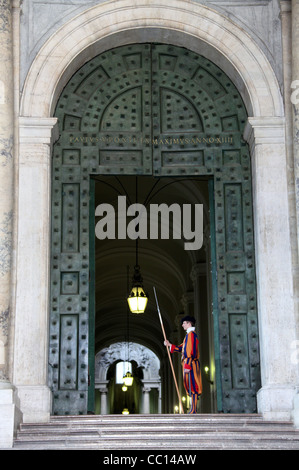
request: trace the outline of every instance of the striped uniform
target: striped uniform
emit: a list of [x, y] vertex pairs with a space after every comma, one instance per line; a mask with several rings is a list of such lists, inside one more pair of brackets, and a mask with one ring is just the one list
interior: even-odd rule
[[[192, 398], [197, 398], [202, 392], [202, 382], [199, 358], [199, 341], [197, 335], [192, 328], [192, 331], [188, 331], [182, 344], [178, 346], [172, 345], [170, 349], [171, 353], [176, 352], [180, 352], [181, 354], [182, 366], [183, 368], [184, 386], [187, 394], [190, 396], [190, 390], [191, 392]], [[190, 369], [190, 372], [185, 372]]]

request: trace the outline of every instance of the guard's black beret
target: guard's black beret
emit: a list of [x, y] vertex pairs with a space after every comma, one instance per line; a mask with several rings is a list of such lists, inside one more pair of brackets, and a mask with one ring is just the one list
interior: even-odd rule
[[192, 316], [186, 315], [188, 316], [183, 317], [181, 320], [181, 324], [185, 321], [190, 322], [194, 324], [195, 324], [196, 321], [194, 317]]

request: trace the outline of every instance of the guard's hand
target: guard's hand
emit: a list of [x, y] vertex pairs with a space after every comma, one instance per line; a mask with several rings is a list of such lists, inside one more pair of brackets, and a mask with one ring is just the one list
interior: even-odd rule
[[171, 347], [171, 343], [167, 340], [165, 340], [164, 343], [165, 346]]

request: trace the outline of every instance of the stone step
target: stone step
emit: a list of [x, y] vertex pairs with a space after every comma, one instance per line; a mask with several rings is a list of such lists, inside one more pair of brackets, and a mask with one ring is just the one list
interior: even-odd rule
[[[178, 426], [165, 424], [140, 426], [133, 424], [124, 424], [116, 425], [112, 424], [104, 425], [101, 424], [84, 426], [84, 424], [77, 426], [59, 426], [55, 425], [50, 427], [44, 425], [35, 426], [31, 425], [27, 426], [21, 426], [20, 432], [23, 437], [34, 435], [45, 436], [55, 433], [56, 436], [60, 435], [81, 433], [81, 432], [98, 435], [119, 433], [120, 429], [122, 433], [128, 432], [132, 434], [136, 433], [145, 432], [148, 434], [152, 433], [174, 432], [178, 432]], [[284, 435], [292, 435], [297, 436], [298, 433], [291, 427], [287, 426], [280, 426], [278, 427], [269, 423], [264, 426], [260, 425], [243, 426], [237, 427], [230, 424], [226, 424], [225, 427], [217, 425], [212, 425], [208, 424], [204, 425], [197, 423], [192, 426], [192, 433], [218, 433], [225, 429], [225, 432], [236, 433], [252, 432], [268, 434], [271, 433], [279, 433], [283, 432]]]
[[299, 449], [299, 433], [290, 422], [282, 422], [264, 421], [260, 415], [132, 415], [125, 416], [118, 415], [97, 415], [93, 416], [63, 416], [51, 417], [49, 423], [22, 423], [13, 444], [15, 449], [101, 449], [105, 450], [156, 449], [270, 449]]
[[[84, 427], [84, 429], [93, 428], [100, 426], [120, 426], [124, 427], [141, 426], [147, 428], [151, 426], [157, 427], [166, 425], [175, 427], [187, 425], [198, 426], [209, 426], [213, 427], [224, 426], [243, 426], [270, 426], [277, 423], [263, 421], [261, 416], [255, 415], [154, 415], [133, 415], [125, 416], [119, 415], [91, 416], [67, 416], [51, 417], [50, 422], [38, 424], [21, 424], [21, 430], [29, 429], [32, 427], [36, 428], [37, 426], [41, 429], [60, 428]], [[280, 427], [290, 428], [290, 422], [278, 422]]]

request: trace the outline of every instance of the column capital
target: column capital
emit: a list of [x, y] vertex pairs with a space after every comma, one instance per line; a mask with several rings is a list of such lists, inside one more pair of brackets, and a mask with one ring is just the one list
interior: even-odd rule
[[280, 4], [281, 12], [284, 13], [290, 13], [292, 10], [292, 4], [291, 0], [280, 0]]
[[195, 263], [192, 267], [190, 274], [190, 277], [193, 282], [194, 282], [201, 276], [205, 276], [206, 274], [206, 263]]
[[12, 8], [20, 8], [21, 6], [21, 1], [23, 0], [12, 0]]
[[[189, 313], [189, 305], [194, 302], [194, 292], [193, 290], [191, 291], [187, 291], [184, 293], [183, 294], [180, 300], [184, 310], [184, 313], [187, 314]], [[181, 317], [182, 316], [178, 315], [176, 317], [176, 324], [180, 324]]]
[[249, 144], [252, 150], [254, 144], [279, 144], [284, 143], [285, 139], [285, 117], [271, 117], [249, 117], [245, 126], [243, 137]]
[[59, 136], [58, 129], [58, 119], [53, 117], [44, 118], [36, 117], [22, 117], [22, 115], [19, 119], [19, 132], [20, 144], [46, 144], [50, 145], [57, 140]]

